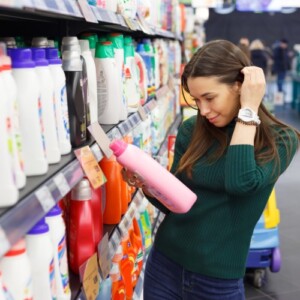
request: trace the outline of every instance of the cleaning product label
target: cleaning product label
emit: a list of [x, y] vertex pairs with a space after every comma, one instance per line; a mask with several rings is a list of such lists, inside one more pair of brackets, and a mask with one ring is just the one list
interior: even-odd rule
[[44, 127], [42, 114], [43, 114], [42, 110], [42, 106], [41, 97], [39, 97], [38, 100], [38, 109], [40, 124], [41, 131], [41, 135], [43, 147], [45, 157], [47, 157], [46, 154], [45, 136], [44, 131]]
[[66, 91], [66, 86], [64, 85], [61, 90], [60, 101], [62, 112], [63, 121], [65, 134], [65, 138], [68, 140], [70, 139], [70, 132], [69, 123], [68, 108], [66, 98], [67, 100]]
[[104, 70], [102, 69], [100, 69], [98, 74], [97, 75], [97, 85], [98, 103], [98, 118], [104, 113], [108, 100], [108, 95], [106, 78], [105, 77]]
[[11, 165], [13, 176], [13, 180], [15, 184], [16, 182], [16, 175], [14, 171], [13, 164], [13, 157], [14, 151], [12, 135], [13, 134], [12, 131], [11, 118], [7, 116], [6, 121], [7, 138], [8, 148], [9, 152], [12, 159], [11, 160]]
[[18, 156], [20, 167], [23, 172], [24, 170], [24, 164], [22, 151], [22, 147], [21, 138], [19, 130], [19, 116], [18, 112], [17, 101], [14, 101], [14, 118], [13, 116], [14, 131], [17, 149], [16, 149]]
[[56, 289], [55, 276], [55, 272], [54, 259], [52, 259], [49, 266], [49, 272], [50, 286], [52, 297], [53, 300], [56, 300]]
[[67, 259], [66, 243], [66, 239], [64, 235], [63, 237], [59, 243], [58, 246], [58, 253], [59, 267], [62, 283], [63, 289], [65, 294], [69, 294], [70, 293], [69, 280], [68, 268]]

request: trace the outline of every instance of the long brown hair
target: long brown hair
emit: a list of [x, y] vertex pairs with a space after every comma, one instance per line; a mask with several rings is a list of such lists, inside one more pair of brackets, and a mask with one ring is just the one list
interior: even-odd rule
[[[188, 63], [185, 68], [181, 78], [181, 83], [184, 90], [189, 93], [187, 82], [188, 78], [203, 77], [218, 77], [220, 83], [227, 84], [231, 86], [237, 82], [243, 83], [244, 75], [240, 72], [244, 67], [252, 65], [249, 59], [237, 46], [230, 42], [225, 40], [216, 40], [207, 43], [197, 51]], [[192, 168], [198, 159], [204, 156], [212, 145], [213, 142], [217, 141], [218, 147], [208, 157], [208, 162], [213, 162], [219, 159], [224, 153], [230, 142], [228, 135], [224, 129], [216, 127], [211, 124], [200, 114], [198, 109], [197, 119], [190, 143], [186, 151], [180, 160], [177, 172], [186, 172], [190, 177]], [[258, 111], [261, 123], [257, 129], [254, 142], [255, 154], [258, 163], [265, 163], [274, 159], [279, 163], [279, 157], [275, 142], [276, 138], [280, 138], [280, 135], [269, 125], [279, 125], [283, 130], [287, 130], [291, 127], [283, 123], [276, 118], [261, 104]], [[299, 139], [300, 141], [300, 133], [295, 130]], [[285, 143], [288, 150], [289, 150], [289, 144]]]

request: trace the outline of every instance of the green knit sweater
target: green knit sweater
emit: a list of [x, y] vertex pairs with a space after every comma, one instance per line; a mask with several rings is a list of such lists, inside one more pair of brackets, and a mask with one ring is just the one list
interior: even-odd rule
[[[274, 162], [270, 162], [260, 167], [256, 162], [254, 154], [254, 147], [250, 145], [232, 145], [218, 161], [209, 165], [205, 158], [199, 159], [192, 171], [192, 180], [183, 175], [176, 176], [197, 194], [197, 200], [189, 212], [184, 214], [177, 214], [169, 211], [155, 199], [149, 198], [152, 203], [167, 214], [156, 234], [154, 246], [169, 258], [182, 266], [187, 270], [211, 277], [229, 279], [244, 277], [246, 261], [253, 230], [264, 209], [275, 183], [274, 174]], [[195, 123], [197, 118], [193, 117], [183, 123], [180, 127], [176, 139], [174, 160], [171, 172], [175, 172], [179, 161], [189, 144]], [[289, 156], [281, 138], [277, 143], [278, 150], [280, 157], [280, 174], [286, 169], [295, 153], [298, 145], [298, 140], [294, 130], [288, 130], [288, 134], [281, 130], [283, 138], [286, 142], [290, 138], [293, 143], [288, 143], [291, 147]], [[226, 130], [231, 138], [235, 124], [233, 122], [227, 126]]]

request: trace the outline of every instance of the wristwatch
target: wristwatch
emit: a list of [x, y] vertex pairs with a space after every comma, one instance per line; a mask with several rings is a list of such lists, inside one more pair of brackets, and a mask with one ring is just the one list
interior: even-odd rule
[[241, 108], [239, 111], [237, 119], [241, 121], [245, 124], [249, 124], [250, 125], [254, 124], [259, 125], [261, 122], [258, 116], [255, 111], [254, 112], [251, 108], [245, 107], [246, 108]]

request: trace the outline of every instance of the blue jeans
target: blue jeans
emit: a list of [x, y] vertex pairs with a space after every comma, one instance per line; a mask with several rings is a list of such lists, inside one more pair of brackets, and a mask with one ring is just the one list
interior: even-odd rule
[[144, 279], [144, 300], [245, 300], [243, 279], [219, 279], [205, 276], [192, 272], [186, 270], [176, 263], [169, 259], [153, 247], [152, 248], [147, 260]]

